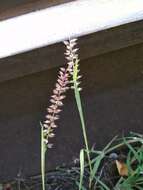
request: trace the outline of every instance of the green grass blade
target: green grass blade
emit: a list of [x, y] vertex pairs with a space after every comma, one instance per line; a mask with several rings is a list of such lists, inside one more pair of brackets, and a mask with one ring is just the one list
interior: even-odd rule
[[[87, 190], [87, 188], [83, 186], [82, 185], [81, 190]], [[78, 187], [79, 187], [79, 184], [81, 184], [77, 181], [75, 182]]]
[[100, 180], [101, 179], [96, 178], [97, 182], [106, 190], [110, 190], [108, 186]]
[[101, 155], [97, 156], [93, 167], [91, 176], [91, 180], [93, 180], [97, 172], [101, 162], [104, 157], [104, 155], [102, 152]]
[[84, 149], [81, 149], [80, 154], [80, 177], [79, 190], [83, 189], [82, 188], [83, 179], [84, 175]]
[[115, 136], [105, 147], [103, 151], [104, 151], [108, 150], [114, 141], [116, 140], [118, 136]]
[[136, 160], [140, 162], [139, 155], [138, 154], [132, 145], [127, 142], [125, 138], [123, 138], [123, 141], [129, 149], [134, 155], [136, 159]]
[[[75, 98], [78, 110], [81, 123], [82, 130], [85, 144], [86, 150], [88, 161], [89, 166], [90, 170], [90, 174], [92, 172], [91, 159], [90, 160], [89, 148], [87, 136], [85, 124], [84, 117], [83, 113], [81, 100], [80, 95], [78, 84], [78, 60], [76, 60], [73, 68], [73, 80], [74, 90]], [[91, 186], [91, 177], [90, 179], [89, 186]]]
[[132, 166], [132, 161], [131, 152], [132, 154], [131, 150], [130, 150], [127, 156], [127, 161], [126, 162], [128, 170], [128, 175], [131, 175], [133, 172], [133, 170], [131, 166]]
[[124, 179], [125, 178], [121, 177], [116, 184], [114, 188], [114, 190], [120, 190], [120, 184], [122, 184], [124, 180]]

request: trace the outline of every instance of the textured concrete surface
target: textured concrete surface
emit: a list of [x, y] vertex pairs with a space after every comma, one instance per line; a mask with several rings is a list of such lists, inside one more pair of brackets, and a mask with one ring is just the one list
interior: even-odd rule
[[[95, 57], [89, 60], [86, 60], [81, 63], [81, 73], [83, 74], [82, 83], [83, 88], [82, 95], [82, 99], [85, 113], [86, 121], [90, 143], [96, 142], [97, 148], [104, 146], [114, 135], [127, 133], [129, 131], [142, 132], [143, 120], [143, 58], [142, 54], [143, 50], [143, 45], [142, 44], [124, 49], [100, 56]], [[44, 118], [46, 108], [49, 103], [49, 97], [51, 94], [56, 78], [58, 69], [51, 69], [37, 74], [5, 82], [0, 84], [0, 169], [0, 180], [15, 178], [20, 168], [25, 176], [39, 173], [40, 169], [40, 130], [39, 121]], [[74, 100], [73, 93], [69, 92], [65, 101], [64, 111], [62, 112], [60, 121], [58, 123], [59, 126], [56, 130], [56, 137], [52, 140], [54, 143], [54, 148], [47, 152], [47, 169], [50, 169], [64, 162], [67, 163], [73, 159], [78, 155], [83, 142], [82, 139], [80, 124]]]

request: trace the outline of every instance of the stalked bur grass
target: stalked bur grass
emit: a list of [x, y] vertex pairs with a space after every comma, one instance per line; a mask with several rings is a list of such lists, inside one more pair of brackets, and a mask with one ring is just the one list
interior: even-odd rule
[[[91, 179], [92, 170], [90, 156], [89, 151], [89, 147], [87, 137], [85, 124], [80, 95], [80, 92], [81, 88], [79, 87], [80, 81], [78, 80], [82, 77], [79, 74], [79, 60], [77, 52], [78, 50], [79, 49], [75, 48], [76, 44], [76, 39], [71, 40], [63, 42], [66, 46], [66, 51], [65, 53], [67, 61], [67, 67], [65, 68], [60, 68], [57, 81], [50, 100], [51, 104], [47, 109], [47, 113], [45, 121], [42, 123], [40, 123], [41, 127], [41, 164], [42, 184], [42, 189], [45, 190], [45, 160], [46, 152], [47, 148], [52, 148], [53, 144], [49, 143], [49, 138], [53, 138], [55, 135], [54, 130], [57, 126], [56, 122], [59, 118], [59, 113], [61, 112], [61, 108], [63, 105], [63, 100], [65, 97], [65, 92], [70, 88], [74, 89], [75, 98], [80, 118], [83, 135], [84, 139], [87, 157], [90, 171], [89, 187], [91, 187], [92, 177]], [[80, 157], [81, 163], [81, 169], [79, 189], [81, 189], [82, 185], [82, 181], [84, 170], [83, 162], [84, 158], [84, 151], [81, 151]]]
[[[79, 60], [77, 52], [77, 50], [79, 49], [75, 48], [76, 43], [76, 39], [74, 39], [72, 40], [66, 41], [64, 42], [66, 46], [66, 59], [69, 61], [68, 64], [72, 65], [72, 70], [71, 74], [72, 76], [72, 80], [70, 81], [72, 85], [71, 88], [75, 89], [74, 90], [75, 98], [79, 114], [80, 118], [81, 124], [84, 140], [87, 156], [90, 172], [89, 184], [89, 188], [91, 188], [92, 178], [91, 179], [92, 171], [91, 161], [90, 157], [89, 148], [87, 136], [85, 122], [83, 112], [81, 100], [80, 93], [81, 89], [79, 85], [80, 83], [79, 79], [82, 77], [79, 74], [80, 69], [79, 68]], [[80, 182], [80, 186], [81, 188], [81, 184]], [[83, 163], [82, 161], [81, 163]], [[82, 171], [81, 173], [83, 173]], [[82, 154], [83, 156], [83, 153]]]
[[58, 78], [55, 87], [53, 91], [53, 95], [52, 95], [50, 100], [51, 104], [47, 109], [47, 113], [45, 121], [42, 123], [40, 123], [41, 127], [41, 165], [42, 183], [42, 189], [45, 190], [45, 162], [46, 152], [47, 148], [52, 148], [53, 144], [52, 145], [49, 141], [49, 138], [53, 138], [55, 136], [54, 131], [54, 130], [57, 126], [55, 122], [59, 119], [59, 113], [61, 112], [61, 108], [63, 105], [63, 100], [66, 96], [65, 97], [65, 92], [70, 88], [68, 87], [69, 81], [69, 71], [71, 70], [71, 66], [72, 65], [68, 64], [66, 69], [62, 67], [61, 69], [60, 67]]

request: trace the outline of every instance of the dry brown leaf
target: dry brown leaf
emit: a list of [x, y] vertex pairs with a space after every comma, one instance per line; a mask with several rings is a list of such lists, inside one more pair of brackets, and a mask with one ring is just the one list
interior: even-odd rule
[[124, 162], [116, 160], [116, 165], [120, 176], [128, 176], [128, 170], [127, 166]]

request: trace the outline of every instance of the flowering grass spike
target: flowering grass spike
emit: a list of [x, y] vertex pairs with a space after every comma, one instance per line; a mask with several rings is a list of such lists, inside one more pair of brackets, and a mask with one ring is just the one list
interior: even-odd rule
[[53, 91], [53, 95], [52, 95], [50, 100], [51, 104], [47, 109], [47, 112], [46, 119], [43, 123], [44, 131], [44, 141], [48, 148], [51, 148], [53, 144], [49, 143], [49, 138], [53, 138], [55, 136], [54, 131], [54, 130], [57, 126], [58, 125], [54, 122], [59, 119], [59, 113], [61, 112], [61, 108], [63, 105], [63, 100], [65, 97], [65, 95], [64, 95], [66, 91], [69, 87], [68, 86], [69, 82], [68, 77], [69, 79], [69, 72], [64, 68], [60, 68], [60, 69], [56, 85], [55, 84], [55, 89]]

